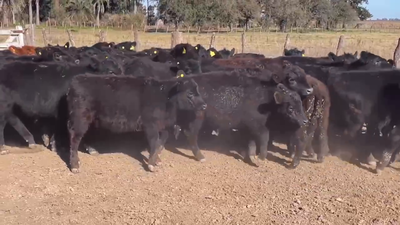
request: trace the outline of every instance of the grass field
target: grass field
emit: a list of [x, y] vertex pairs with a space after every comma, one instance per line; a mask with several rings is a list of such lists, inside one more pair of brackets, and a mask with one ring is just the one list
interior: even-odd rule
[[[296, 47], [301, 49], [305, 49], [307, 56], [326, 56], [330, 51], [335, 52], [340, 35], [345, 35], [345, 43], [344, 52], [352, 52], [366, 50], [388, 59], [393, 57], [393, 53], [400, 35], [398, 32], [368, 32], [352, 31], [350, 32], [325, 32], [303, 33], [291, 33], [290, 42], [289, 47]], [[270, 56], [280, 56], [282, 52], [286, 34], [271, 32], [247, 32], [246, 39], [245, 52], [260, 53]], [[148, 33], [140, 32], [139, 34], [141, 45], [141, 49], [152, 47], [160, 47], [169, 48], [171, 44], [171, 33]], [[76, 29], [72, 28], [73, 38], [77, 46], [91, 45], [99, 41], [99, 29], [87, 28]], [[215, 45], [216, 49], [227, 48], [234, 48], [238, 51], [241, 51], [241, 32], [233, 33], [217, 33]], [[46, 29], [48, 40], [53, 44], [63, 44], [68, 41], [68, 36], [65, 29], [51, 27]], [[106, 41], [120, 42], [134, 39], [132, 30], [123, 30], [107, 29]], [[183, 32], [183, 41], [193, 44], [199, 43], [208, 47], [210, 43], [211, 32], [208, 34], [204, 33], [200, 34]], [[36, 30], [35, 41], [37, 46], [44, 46], [42, 28]]]

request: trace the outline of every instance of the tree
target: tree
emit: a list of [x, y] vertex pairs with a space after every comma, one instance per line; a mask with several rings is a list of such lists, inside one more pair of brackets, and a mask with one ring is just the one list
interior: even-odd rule
[[39, 5], [39, 0], [37, 0], [35, 1], [36, 5], [35, 3], [36, 7], [36, 25], [40, 25], [40, 22], [39, 13], [40, 15], [39, 10], [40, 12]]

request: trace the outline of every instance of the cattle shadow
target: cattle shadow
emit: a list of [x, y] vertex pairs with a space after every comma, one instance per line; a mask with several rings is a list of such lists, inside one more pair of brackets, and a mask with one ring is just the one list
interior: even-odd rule
[[[241, 139], [237, 136], [233, 136], [230, 134], [220, 134], [217, 136], [203, 132], [198, 136], [198, 145], [202, 152], [215, 152], [234, 158], [234, 159], [243, 161], [247, 165], [256, 167], [257, 166], [250, 163], [245, 160], [244, 156], [247, 151], [248, 147], [248, 139], [245, 138]], [[187, 158], [192, 160], [196, 160], [192, 153], [186, 154], [178, 149], [184, 149], [191, 150], [190, 146], [187, 139], [185, 135], [181, 135], [177, 140], [173, 139], [169, 139], [166, 145], [165, 149], [173, 153]], [[287, 168], [290, 161], [276, 156], [270, 153], [278, 153], [285, 157], [289, 156], [289, 153], [285, 150], [271, 144], [268, 149], [267, 160], [277, 163]]]

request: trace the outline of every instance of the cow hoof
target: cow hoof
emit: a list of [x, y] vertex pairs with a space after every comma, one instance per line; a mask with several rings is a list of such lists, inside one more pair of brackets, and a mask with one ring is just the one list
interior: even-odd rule
[[291, 166], [290, 164], [289, 169], [293, 169], [292, 170], [297, 168], [299, 166], [300, 162], [292, 161]]
[[152, 165], [148, 165], [148, 168], [150, 172], [154, 172], [155, 171], [155, 167]]
[[29, 144], [29, 148], [33, 149], [34, 148], [42, 148], [43, 146], [42, 145], [34, 144]]
[[5, 155], [9, 153], [9, 151], [4, 149], [1, 149], [0, 151], [0, 155]]
[[89, 154], [92, 155], [99, 155], [99, 152], [95, 149], [91, 147], [87, 147], [86, 149]]
[[50, 144], [50, 139], [48, 135], [47, 134], [43, 134], [45, 135], [42, 135], [42, 139], [44, 143], [44, 146], [48, 147]]
[[366, 163], [369, 165], [372, 166], [377, 166], [377, 162], [375, 161], [370, 161]]
[[199, 161], [202, 163], [206, 162], [206, 159], [204, 158], [200, 159]]
[[155, 165], [157, 166], [161, 166], [162, 164], [162, 162], [156, 162]]
[[51, 150], [53, 152], [57, 152], [57, 148], [55, 146], [53, 147], [52, 145]]
[[375, 172], [377, 175], [381, 175], [382, 173], [382, 169], [376, 169]]
[[78, 174], [80, 172], [79, 169], [80, 168], [72, 168], [71, 171], [73, 174]]
[[259, 163], [257, 156], [250, 156], [246, 158], [245, 161], [247, 163], [252, 166], [258, 167], [260, 166]]
[[324, 161], [324, 157], [317, 157], [317, 162], [319, 163], [323, 163]]

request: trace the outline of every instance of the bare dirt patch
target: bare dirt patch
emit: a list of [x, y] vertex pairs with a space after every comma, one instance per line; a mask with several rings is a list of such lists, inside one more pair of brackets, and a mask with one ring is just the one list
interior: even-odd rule
[[[387, 168], [380, 177], [368, 171], [334, 157], [328, 157], [325, 163], [317, 164], [303, 159], [297, 170], [289, 170], [284, 166], [290, 160], [278, 153], [269, 154], [269, 159], [258, 168], [250, 166], [232, 156], [233, 153], [222, 154], [214, 151], [203, 151], [208, 161], [203, 163], [193, 160], [191, 151], [183, 149], [170, 151], [166, 150], [161, 154], [163, 164], [154, 174], [144, 170], [140, 157], [121, 153], [101, 154], [94, 157], [80, 151], [81, 173], [76, 175], [72, 174], [65, 163], [57, 154], [50, 151], [38, 151], [33, 154], [16, 154], [12, 150], [10, 154], [0, 156], [0, 224], [8, 225], [17, 224], [43, 225], [68, 224], [243, 224], [396, 224], [400, 221], [399, 164], [395, 164], [393, 168]], [[142, 154], [148, 156], [147, 151]]]

